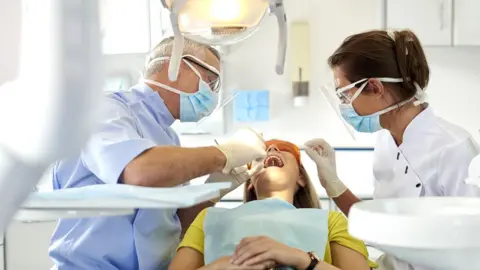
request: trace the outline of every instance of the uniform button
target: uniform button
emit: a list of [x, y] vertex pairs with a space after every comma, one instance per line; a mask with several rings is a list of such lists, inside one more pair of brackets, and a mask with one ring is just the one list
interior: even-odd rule
[[405, 170], [405, 174], [409, 173], [408, 172], [408, 168], [410, 167], [406, 166]]
[[418, 183], [416, 185], [417, 188], [421, 187], [421, 185], [422, 184]]
[[399, 160], [400, 154], [398, 151], [397, 156], [397, 160]]

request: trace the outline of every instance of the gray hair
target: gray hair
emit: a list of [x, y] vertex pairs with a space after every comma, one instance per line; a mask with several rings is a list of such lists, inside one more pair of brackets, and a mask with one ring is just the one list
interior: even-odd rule
[[[162, 57], [170, 57], [172, 52], [174, 40], [173, 36], [162, 39], [160, 43], [151, 50], [146, 58], [145, 65], [145, 76], [149, 77], [158, 72], [160, 72], [163, 63], [160, 61], [153, 63], [151, 63], [154, 59]], [[214, 54], [216, 58], [220, 60], [220, 55], [218, 51], [214, 48], [210, 46], [196, 42], [187, 38], [184, 38], [184, 49], [183, 54], [189, 54], [194, 55], [199, 52], [199, 49], [207, 49]]]

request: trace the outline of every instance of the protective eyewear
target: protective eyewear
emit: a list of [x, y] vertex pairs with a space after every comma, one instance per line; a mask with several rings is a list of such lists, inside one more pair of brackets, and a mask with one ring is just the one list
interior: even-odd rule
[[[349, 104], [355, 100], [361, 93], [368, 83], [369, 78], [364, 78], [348, 85], [340, 88], [335, 89], [337, 96], [342, 104]], [[403, 82], [403, 78], [372, 78], [378, 80], [381, 82], [394, 83], [398, 83]], [[358, 88], [358, 90], [356, 91], [350, 91], [354, 88]]]
[[[182, 59], [183, 62], [187, 64], [192, 71], [200, 78], [210, 85], [210, 89], [214, 92], [219, 92], [220, 88], [220, 80], [219, 71], [214, 67], [195, 57], [191, 55], [185, 55]], [[151, 65], [156, 62], [163, 61], [168, 61], [172, 59], [167, 56], [159, 57], [151, 60], [147, 65], [147, 67]], [[203, 70], [205, 75], [203, 76], [199, 69]]]
[[[361, 92], [368, 82], [366, 78], [361, 80], [357, 81], [346, 86], [339, 88], [335, 89], [336, 94], [342, 104], [350, 104]], [[358, 88], [358, 91], [350, 91], [355, 88]]]
[[218, 92], [220, 88], [220, 73], [216, 68], [212, 66], [192, 55], [185, 55], [181, 58], [186, 62], [190, 64], [203, 70], [205, 75], [203, 79], [208, 83], [213, 92]]
[[[265, 142], [266, 147], [267, 151], [271, 146], [276, 147], [279, 151], [286, 152], [287, 152], [293, 155], [299, 164], [301, 164], [301, 158], [300, 151], [299, 147], [294, 144], [287, 141], [272, 139], [274, 140], [269, 140]], [[252, 165], [252, 163], [250, 163], [246, 165], [248, 169], [251, 169]]]

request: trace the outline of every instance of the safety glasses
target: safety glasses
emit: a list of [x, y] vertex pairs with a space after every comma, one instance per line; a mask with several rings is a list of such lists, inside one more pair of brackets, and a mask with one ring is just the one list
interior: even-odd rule
[[[342, 104], [349, 104], [355, 100], [361, 93], [368, 83], [369, 78], [364, 78], [348, 85], [340, 88], [337, 88], [335, 91]], [[385, 78], [373, 78], [371, 79], [376, 79], [380, 81], [380, 82], [393, 83], [398, 83], [403, 82], [403, 78], [387, 78], [383, 77]], [[358, 90], [356, 91], [350, 91], [354, 89], [352, 88], [358, 88]]]
[[[335, 89], [336, 94], [342, 104], [350, 104], [361, 92], [368, 82], [366, 81], [369, 79], [364, 79], [357, 81], [346, 86], [339, 88]], [[354, 88], [358, 88], [358, 90], [356, 91], [350, 91], [354, 89]]]
[[[205, 81], [209, 86], [212, 91], [218, 93], [220, 89], [220, 74], [218, 70], [214, 67], [192, 55], [184, 55], [181, 60], [186, 63], [198, 77]], [[147, 65], [147, 67], [151, 65], [156, 62], [163, 61], [168, 61], [172, 59], [167, 56], [162, 56], [164, 57], [159, 57], [151, 60]], [[202, 69], [203, 73], [199, 71]]]
[[184, 55], [182, 58], [183, 60], [192, 65], [199, 68], [204, 71], [205, 77], [204, 79], [206, 83], [208, 83], [213, 92], [218, 92], [220, 89], [220, 72], [214, 67], [203, 61], [192, 55]]
[[[301, 164], [301, 158], [300, 151], [299, 147], [292, 143], [287, 141], [272, 139], [274, 140], [269, 140], [265, 142], [266, 147], [267, 151], [270, 147], [274, 147], [283, 152], [287, 152], [293, 155], [299, 164]], [[249, 163], [247, 166], [248, 169], [251, 169], [253, 163]]]

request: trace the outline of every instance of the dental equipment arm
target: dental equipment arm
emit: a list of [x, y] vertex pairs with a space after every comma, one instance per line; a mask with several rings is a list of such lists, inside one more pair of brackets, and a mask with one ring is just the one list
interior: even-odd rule
[[[60, 0], [28, 1], [29, 16], [22, 18], [22, 7], [27, 3], [16, 0], [1, 1], [0, 10], [9, 16], [0, 16], [0, 27], [2, 36], [9, 34], [11, 38], [3, 38], [0, 49], [2, 55], [15, 55], [8, 63], [2, 57], [2, 64], [12, 68], [20, 67], [16, 81], [11, 81], [15, 76], [2, 78], [0, 90], [0, 122], [3, 128], [0, 134], [0, 203], [2, 207], [0, 213], [0, 231], [4, 231], [17, 210], [38, 182], [46, 168], [55, 160], [77, 154], [89, 135], [93, 122], [97, 96], [101, 94], [102, 80], [100, 33], [97, 0], [68, 1]], [[21, 40], [17, 32], [20, 24], [23, 28]], [[22, 48], [20, 56], [16, 51], [18, 47]]]
[[[179, 24], [179, 15], [182, 10], [189, 0], [160, 0], [164, 8], [168, 9], [170, 12], [170, 19], [175, 39], [172, 51], [172, 57], [169, 64], [169, 78], [172, 82], [177, 80], [184, 44], [184, 37]], [[285, 0], [268, 0], [270, 13], [275, 15], [278, 23], [279, 31], [278, 43], [277, 62], [275, 68], [277, 74], [282, 75], [284, 72], [287, 44], [287, 24], [286, 26], [287, 19], [283, 1]], [[215, 16], [210, 16], [209, 20], [215, 20]], [[218, 43], [216, 44], [208, 44], [211, 45], [227, 45]], [[211, 1], [217, 4], [219, 1]], [[208, 11], [208, 6], [204, 8]], [[248, 6], [243, 8], [248, 9]], [[257, 25], [253, 27], [259, 27]]]

